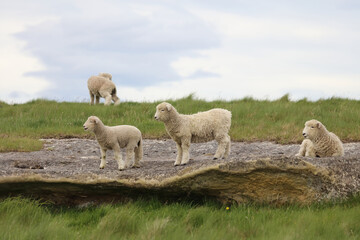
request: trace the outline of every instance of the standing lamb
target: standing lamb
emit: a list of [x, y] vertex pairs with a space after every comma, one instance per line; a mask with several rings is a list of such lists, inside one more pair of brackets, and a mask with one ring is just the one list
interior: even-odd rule
[[333, 133], [328, 131], [324, 125], [320, 122], [316, 120], [310, 120], [305, 123], [305, 127], [303, 131], [303, 135], [305, 139], [303, 141], [300, 148], [299, 153], [295, 156], [319, 157], [339, 156], [343, 156], [344, 152], [343, 145], [340, 139]]
[[100, 98], [101, 97], [105, 98], [105, 104], [103, 105], [110, 105], [112, 100], [114, 101], [114, 105], [119, 105], [121, 100], [117, 97], [116, 92], [116, 88], [115, 84], [111, 81], [112, 79], [112, 75], [108, 73], [101, 73], [97, 76], [92, 76], [89, 78], [87, 83], [91, 100], [90, 104], [93, 105], [94, 103], [94, 97], [96, 97], [96, 104], [99, 104]]
[[170, 103], [163, 102], [156, 107], [155, 119], [164, 122], [165, 127], [167, 132], [176, 143], [178, 154], [175, 162], [175, 166], [188, 164], [189, 160], [189, 148], [191, 142], [197, 143], [210, 141], [215, 139], [218, 143], [218, 147], [213, 159], [228, 158], [230, 151], [230, 143], [231, 145], [230, 137], [228, 133], [231, 125], [231, 112], [224, 109], [213, 109], [205, 112], [201, 112], [191, 115], [187, 115], [179, 114], [175, 108]]
[[[96, 138], [100, 146], [101, 154], [101, 160], [100, 169], [104, 168], [106, 164], [106, 151], [109, 149], [114, 151], [115, 159], [118, 163], [118, 169], [122, 170], [130, 166], [133, 162], [134, 156], [135, 154], [135, 159], [134, 163], [132, 167], [140, 168], [140, 162], [143, 156], [142, 137], [140, 130], [133, 126], [126, 125], [122, 125], [109, 127], [110, 126], [105, 126], [99, 118], [95, 116], [90, 116], [84, 124], [84, 130], [89, 130], [95, 133]], [[125, 163], [122, 159], [121, 148], [126, 148], [126, 160]]]

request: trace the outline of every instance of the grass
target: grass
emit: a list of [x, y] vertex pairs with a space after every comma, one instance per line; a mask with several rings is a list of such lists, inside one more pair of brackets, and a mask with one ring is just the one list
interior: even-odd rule
[[[186, 203], [163, 204], [156, 200], [148, 201], [136, 201], [131, 203], [106, 205], [84, 208], [59, 208], [24, 198], [8, 198], [0, 201], [0, 225], [1, 239], [216, 239], [355, 239], [360, 239], [360, 195], [345, 202], [315, 204], [307, 207], [291, 206], [274, 208], [269, 206], [243, 205], [226, 207], [210, 202], [201, 205]], [[225, 108], [232, 111], [232, 126], [230, 134], [233, 141], [275, 141], [281, 143], [298, 143], [302, 140], [301, 133], [305, 121], [314, 118], [324, 123], [328, 129], [334, 132], [344, 141], [360, 141], [360, 130], [358, 123], [360, 116], [360, 101], [334, 98], [312, 102], [306, 100], [292, 101], [286, 95], [275, 101], [259, 101], [249, 98], [231, 101], [217, 101], [207, 102], [190, 96], [176, 101], [169, 100], [180, 112], [189, 114], [217, 107]], [[39, 138], [94, 137], [90, 133], [83, 131], [82, 126], [89, 115], [97, 115], [108, 125], [129, 124], [137, 126], [142, 132], [145, 138], [159, 138], [168, 137], [162, 123], [153, 120], [156, 105], [160, 102], [145, 103], [125, 102], [116, 107], [90, 106], [86, 103], [76, 103], [35, 100], [24, 104], [8, 105], [0, 101], [0, 151], [33, 151], [41, 148], [42, 144]]]
[[288, 239], [306, 240], [317, 239], [360, 239], [360, 197], [355, 197], [349, 201], [336, 204], [317, 204], [307, 207], [292, 206], [277, 208], [247, 205], [231, 206], [227, 211], [225, 206], [220, 206], [211, 202], [201, 205], [181, 203], [162, 204], [156, 200], [148, 201], [137, 201], [132, 203], [83, 208], [55, 208], [50, 205], [44, 205], [32, 200], [17, 198], [9, 198], [0, 202], [0, 230], [2, 234], [2, 239], [173, 239]]
[[[190, 96], [176, 100], [168, 100], [181, 113], [189, 114], [218, 107], [232, 111], [232, 125], [230, 134], [233, 141], [273, 141], [284, 144], [291, 143], [299, 143], [302, 139], [301, 132], [306, 121], [314, 118], [324, 123], [329, 130], [334, 132], [345, 142], [360, 141], [360, 129], [358, 125], [360, 117], [360, 101], [345, 99], [334, 98], [312, 102], [305, 99], [298, 101], [290, 101], [288, 95], [274, 101], [264, 100], [260, 101], [249, 98], [230, 101], [216, 101], [208, 102]], [[128, 124], [137, 126], [142, 132], [145, 138], [169, 138], [162, 123], [154, 120], [155, 107], [160, 102], [125, 102], [117, 106], [104, 107], [103, 105], [91, 106], [87, 103], [58, 102], [39, 99], [23, 104], [10, 105], [0, 102], [0, 137], [5, 138], [1, 143], [0, 151], [26, 151], [37, 150], [41, 148], [38, 141], [39, 138], [61, 138], [70, 137], [93, 138], [92, 134], [83, 130], [82, 125], [90, 115], [95, 115], [101, 118], [106, 125]], [[15, 145], [22, 145], [22, 148], [14, 149]]]

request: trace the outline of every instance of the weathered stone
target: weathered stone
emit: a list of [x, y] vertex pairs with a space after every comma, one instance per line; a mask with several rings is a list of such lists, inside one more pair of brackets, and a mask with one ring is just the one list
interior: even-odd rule
[[358, 192], [360, 188], [360, 167], [359, 160], [360, 144], [356, 143], [345, 144], [345, 156], [340, 158], [303, 158], [294, 156], [299, 149], [299, 145], [280, 145], [268, 142], [246, 143], [233, 142], [231, 155], [229, 160], [212, 160], [212, 156], [216, 150], [216, 143], [192, 144], [191, 151], [191, 159], [189, 165], [174, 167], [173, 165], [176, 154], [176, 147], [174, 142], [170, 140], [144, 140], [144, 158], [141, 168], [118, 171], [112, 152], [108, 154], [108, 164], [105, 169], [99, 169], [100, 155], [97, 143], [93, 140], [79, 139], [65, 139], [61, 140], [47, 139], [43, 150], [29, 153], [13, 152], [0, 154], [0, 160], [2, 167], [0, 171], [0, 196], [4, 197], [20, 195], [28, 196], [38, 199], [47, 200], [57, 204], [66, 204], [77, 205], [119, 201], [127, 201], [133, 199], [155, 197], [164, 201], [179, 201], [183, 200], [200, 201], [208, 198], [215, 199], [224, 203], [236, 203], [251, 202], [277, 204], [293, 203], [304, 204], [325, 200], [344, 198]]

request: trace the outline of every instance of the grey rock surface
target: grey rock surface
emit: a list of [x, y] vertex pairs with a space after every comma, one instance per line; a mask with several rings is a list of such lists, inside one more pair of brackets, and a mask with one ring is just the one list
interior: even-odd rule
[[121, 201], [136, 198], [156, 197], [165, 200], [172, 200], [213, 198], [223, 202], [263, 202], [280, 204], [294, 202], [307, 203], [329, 199], [344, 198], [358, 192], [360, 188], [360, 143], [345, 143], [345, 157], [314, 158], [294, 157], [301, 145], [281, 145], [268, 142], [256, 142], [252, 143], [232, 142], [230, 159], [224, 160], [211, 160], [218, 144], [214, 142], [192, 144], [190, 151], [190, 163], [184, 166], [173, 167], [176, 155], [176, 144], [171, 140], [144, 140], [144, 156], [141, 168], [136, 168], [119, 171], [112, 152], [108, 150], [107, 165], [104, 169], [99, 169], [100, 159], [100, 151], [96, 141], [87, 139], [44, 139], [44, 149], [34, 152], [16, 152], [0, 153], [0, 196], [4, 197], [18, 195], [23, 195], [50, 201], [61, 204], [81, 204], [89, 202], [98, 203], [112, 201]]

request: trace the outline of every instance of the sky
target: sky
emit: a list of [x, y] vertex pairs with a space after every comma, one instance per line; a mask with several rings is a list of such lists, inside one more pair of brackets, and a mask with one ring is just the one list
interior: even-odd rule
[[14, 0], [0, 2], [0, 100], [10, 103], [21, 103], [40, 98], [61, 101], [75, 101], [84, 102], [90, 100], [86, 79], [101, 72], [111, 73], [121, 101], [154, 101], [179, 98], [192, 94], [199, 98], [209, 100], [229, 100], [250, 97], [257, 99], [276, 99], [288, 93], [293, 100], [305, 98], [312, 100], [334, 97], [360, 99], [360, 2], [351, 0], [311, 0], [275, 1], [259, 0], [247, 1], [239, 0], [205, 1], [201, 0], [163, 1], [138, 0], [126, 1], [107, 0], [101, 1], [69, 0], [48, 1], [42, 0]]

